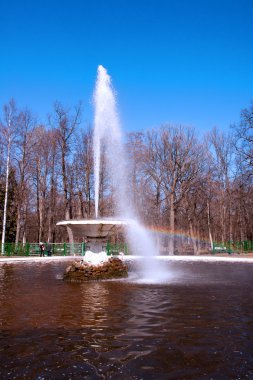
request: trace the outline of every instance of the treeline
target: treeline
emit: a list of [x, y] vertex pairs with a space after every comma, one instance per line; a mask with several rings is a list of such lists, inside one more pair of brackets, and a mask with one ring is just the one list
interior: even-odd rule
[[[128, 191], [132, 194], [135, 206], [141, 220], [148, 226], [186, 235], [195, 253], [199, 252], [202, 246], [201, 242], [247, 240], [253, 240], [253, 105], [242, 111], [238, 123], [225, 132], [214, 128], [201, 139], [194, 130], [184, 126], [164, 125], [156, 129], [140, 132], [129, 133], [126, 137], [126, 150], [129, 160]], [[92, 127], [82, 122], [81, 105], [71, 108], [64, 107], [59, 103], [55, 103], [47, 125], [38, 124], [31, 111], [18, 109], [13, 99], [3, 106], [0, 124], [0, 227], [2, 241], [11, 242], [66, 241], [66, 231], [56, 227], [57, 220], [94, 217], [94, 188]], [[102, 158], [100, 186], [100, 201], [99, 210], [100, 216], [113, 216], [115, 212], [114, 205], [114, 191]], [[180, 248], [180, 242], [166, 235], [161, 244], [171, 252]], [[70, 230], [68, 240], [72, 239]]]

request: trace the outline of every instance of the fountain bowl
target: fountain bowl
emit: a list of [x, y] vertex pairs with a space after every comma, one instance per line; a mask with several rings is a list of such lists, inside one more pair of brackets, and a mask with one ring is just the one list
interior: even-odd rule
[[60, 221], [56, 225], [70, 228], [76, 241], [80, 239], [86, 243], [90, 251], [97, 253], [101, 252], [105, 250], [105, 245], [109, 238], [110, 237], [117, 234], [117, 232], [129, 226], [132, 222], [131, 220], [123, 219], [101, 218], [96, 219], [76, 219]]
[[74, 234], [82, 235], [88, 238], [104, 238], [113, 235], [118, 228], [129, 226], [132, 221], [121, 219], [113, 219], [107, 218], [103, 219], [101, 218], [99, 219], [77, 219], [61, 221], [57, 223], [57, 226], [63, 226], [71, 228]]

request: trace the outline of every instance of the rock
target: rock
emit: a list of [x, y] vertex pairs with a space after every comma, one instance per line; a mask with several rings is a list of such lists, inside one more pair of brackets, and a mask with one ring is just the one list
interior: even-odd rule
[[70, 266], [68, 266], [65, 271], [65, 273], [69, 273], [70, 272], [72, 267]]
[[67, 267], [64, 274], [63, 279], [70, 281], [84, 281], [105, 279], [122, 278], [127, 278], [128, 274], [127, 266], [118, 258], [113, 257], [109, 259], [109, 260], [98, 265], [93, 265], [88, 262], [83, 261], [79, 262], [76, 261], [72, 263], [72, 265]]

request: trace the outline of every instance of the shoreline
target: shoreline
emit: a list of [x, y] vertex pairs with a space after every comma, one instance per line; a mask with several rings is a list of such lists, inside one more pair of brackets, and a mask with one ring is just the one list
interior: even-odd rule
[[[166, 255], [157, 256], [157, 259], [166, 261], [177, 262], [182, 261], [187, 262], [222, 262], [253, 263], [253, 254], [244, 254], [244, 256], [236, 255], [238, 256], [226, 255], [214, 255], [216, 256], [204, 255], [197, 256], [191, 255]], [[0, 257], [0, 264], [17, 263], [45, 263], [61, 261], [74, 261], [83, 259], [86, 256], [62, 256], [40, 257]], [[130, 256], [116, 256], [124, 261], [128, 261], [137, 260], [143, 258], [143, 256], [128, 255]]]

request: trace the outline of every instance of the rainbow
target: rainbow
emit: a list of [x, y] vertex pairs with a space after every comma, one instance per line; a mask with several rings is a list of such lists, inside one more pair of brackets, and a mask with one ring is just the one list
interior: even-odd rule
[[201, 238], [201, 239], [197, 236], [191, 236], [189, 232], [187, 234], [185, 231], [179, 230], [171, 230], [170, 228], [161, 226], [146, 226], [145, 228], [149, 231], [154, 233], [158, 233], [163, 235], [166, 236], [174, 237], [182, 239], [188, 239], [192, 240], [193, 239], [198, 242], [201, 242], [206, 244], [210, 244], [210, 240], [207, 238]]

